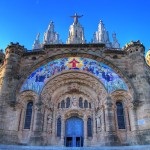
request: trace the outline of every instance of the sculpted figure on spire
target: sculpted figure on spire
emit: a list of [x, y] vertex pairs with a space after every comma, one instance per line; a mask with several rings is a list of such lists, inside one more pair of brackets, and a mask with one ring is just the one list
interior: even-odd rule
[[78, 18], [80, 18], [84, 15], [79, 15], [81, 16], [77, 15], [77, 13], [75, 13], [75, 15], [70, 17], [74, 18], [74, 23], [77, 24], [78, 22]]
[[78, 21], [78, 19], [82, 17], [84, 15], [77, 15], [77, 13], [75, 13], [75, 15], [70, 17], [74, 18], [74, 21], [72, 25], [70, 25], [69, 34], [69, 36], [66, 43], [69, 44], [81, 44], [85, 43], [84, 33], [84, 29], [80, 24]]

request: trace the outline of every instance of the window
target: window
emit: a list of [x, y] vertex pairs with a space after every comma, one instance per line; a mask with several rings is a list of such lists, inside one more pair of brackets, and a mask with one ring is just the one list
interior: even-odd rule
[[26, 114], [25, 119], [24, 129], [30, 129], [31, 121], [32, 116], [32, 112], [33, 102], [28, 102], [26, 110]]
[[88, 118], [87, 123], [87, 135], [88, 137], [92, 137], [92, 119], [90, 118]]
[[117, 116], [118, 128], [121, 129], [125, 129], [125, 123], [124, 116], [124, 112], [122, 102], [116, 102], [117, 112]]
[[58, 103], [58, 110], [60, 107], [60, 103]]
[[60, 116], [57, 120], [57, 137], [61, 137], [61, 119]]
[[83, 108], [83, 101], [81, 96], [79, 99], [79, 107], [82, 108]]
[[88, 108], [88, 103], [86, 99], [84, 102], [84, 108]]
[[69, 108], [70, 106], [70, 100], [69, 96], [66, 100], [66, 108]]
[[89, 103], [89, 108], [91, 108], [91, 103]]
[[63, 99], [61, 102], [61, 108], [65, 108], [65, 103]]

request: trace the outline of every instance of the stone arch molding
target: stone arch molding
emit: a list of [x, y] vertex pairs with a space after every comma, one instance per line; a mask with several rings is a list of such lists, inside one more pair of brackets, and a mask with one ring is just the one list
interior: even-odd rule
[[25, 91], [21, 93], [17, 96], [17, 104], [23, 107], [25, 107], [27, 102], [29, 101], [33, 101], [31, 102], [36, 103], [38, 101], [39, 97], [39, 95], [33, 91]]
[[[98, 79], [97, 79], [93, 76], [89, 74], [87, 74], [83, 72], [75, 71], [77, 72], [70, 71], [66, 71], [68, 72], [63, 73], [52, 78], [51, 79], [45, 86], [42, 91], [41, 94], [42, 99], [48, 102], [50, 99], [51, 97], [51, 101], [55, 101], [59, 99], [59, 97], [60, 97], [66, 93], [83, 93], [89, 97], [96, 99], [101, 99], [96, 95], [103, 97], [107, 94], [107, 92], [103, 85], [100, 83]], [[91, 90], [94, 94], [94, 95], [91, 92]], [[94, 96], [92, 97], [91, 97], [92, 95]]]
[[112, 93], [113, 91], [120, 90], [128, 90], [128, 87], [124, 80], [115, 72], [112, 68], [105, 64], [89, 58], [81, 57], [64, 57], [66, 58], [61, 58], [51, 61], [44, 65], [38, 68], [30, 74], [23, 84], [20, 90], [20, 92], [24, 91], [29, 90], [35, 91], [36, 93], [40, 94], [45, 85], [49, 80], [52, 76], [57, 75], [70, 70], [75, 71], [73, 72], [79, 71], [94, 75], [103, 85], [107, 91], [108, 93]]

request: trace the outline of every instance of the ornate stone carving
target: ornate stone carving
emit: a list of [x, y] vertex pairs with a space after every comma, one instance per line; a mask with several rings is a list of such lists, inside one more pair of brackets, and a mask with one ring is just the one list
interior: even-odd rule
[[52, 133], [52, 129], [53, 119], [53, 114], [54, 113], [50, 112], [47, 117], [47, 131], [50, 133]]

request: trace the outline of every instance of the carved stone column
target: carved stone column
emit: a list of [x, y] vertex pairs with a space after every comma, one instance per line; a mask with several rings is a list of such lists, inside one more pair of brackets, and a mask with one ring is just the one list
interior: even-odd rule
[[97, 140], [96, 135], [96, 123], [95, 110], [93, 112], [93, 137], [92, 142], [93, 144], [96, 143], [96, 138]]
[[119, 140], [116, 133], [115, 128], [115, 118], [114, 114], [113, 105], [111, 97], [107, 97], [105, 104], [105, 113], [106, 129], [105, 144], [106, 145], [117, 145], [121, 144], [119, 142]]
[[104, 132], [107, 130], [104, 128], [106, 128], [105, 121], [105, 117], [104, 106], [102, 106], [101, 109], [101, 131]]
[[64, 115], [62, 115], [61, 118], [61, 145], [64, 146], [64, 140], [65, 126], [65, 122]]
[[48, 132], [49, 134], [48, 125], [48, 109], [46, 107], [44, 117], [44, 123], [43, 130], [44, 132]]
[[30, 138], [30, 142], [29, 140], [30, 145], [43, 145], [44, 141], [43, 134], [42, 136], [43, 128], [43, 112], [44, 114], [43, 104], [41, 100], [39, 98], [39, 100], [35, 105], [35, 111], [36, 109], [35, 114], [36, 112], [35, 116], [34, 125], [34, 130]]
[[55, 145], [56, 141], [55, 137], [56, 139], [56, 120], [57, 122], [56, 115], [56, 111], [57, 107], [54, 106], [53, 114], [53, 118], [52, 129], [52, 140], [51, 141], [52, 145]]
[[125, 113], [124, 117], [125, 115], [126, 128], [128, 132], [131, 131], [130, 121], [128, 109], [127, 107], [123, 108], [125, 109]]
[[84, 146], [87, 146], [87, 116], [85, 114], [83, 120], [84, 118]]
[[131, 131], [133, 131], [137, 130], [137, 124], [136, 126], [137, 119], [136, 114], [136, 110], [134, 106], [135, 105], [130, 105], [129, 112], [130, 121]]
[[134, 143], [138, 144], [137, 133], [137, 122], [136, 109], [133, 104], [131, 106], [130, 104], [129, 111], [129, 115], [130, 125], [132, 134], [133, 135], [129, 134], [131, 136], [128, 136], [128, 140], [130, 144], [131, 142], [131, 144], [133, 143], [136, 144]]

